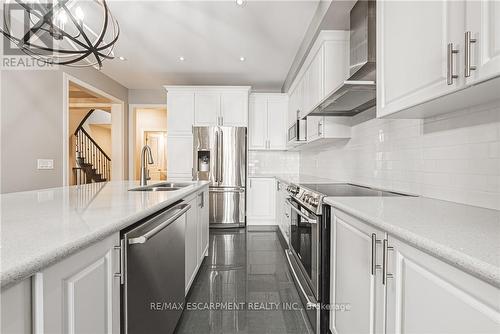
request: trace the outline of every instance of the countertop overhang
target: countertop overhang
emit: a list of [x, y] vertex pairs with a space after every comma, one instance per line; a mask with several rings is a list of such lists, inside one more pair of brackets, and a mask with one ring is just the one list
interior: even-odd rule
[[207, 181], [191, 182], [191, 185], [176, 191], [145, 192], [128, 190], [138, 186], [138, 181], [112, 181], [114, 182], [96, 183], [79, 186], [63, 187], [5, 194], [0, 195], [1, 209], [1, 248], [0, 279], [2, 288], [11, 285], [24, 279], [60, 260], [169, 206], [208, 186]]

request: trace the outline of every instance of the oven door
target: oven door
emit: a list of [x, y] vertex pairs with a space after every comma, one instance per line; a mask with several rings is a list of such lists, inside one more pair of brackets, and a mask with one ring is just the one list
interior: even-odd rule
[[318, 287], [320, 264], [320, 217], [314, 214], [302, 206], [296, 200], [288, 199], [291, 209], [290, 245], [292, 253], [307, 284], [313, 293], [317, 301], [319, 297], [319, 285]]

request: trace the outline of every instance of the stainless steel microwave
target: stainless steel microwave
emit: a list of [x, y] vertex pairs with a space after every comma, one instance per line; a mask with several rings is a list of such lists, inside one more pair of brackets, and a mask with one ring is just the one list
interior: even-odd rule
[[305, 142], [307, 139], [306, 133], [307, 129], [307, 123], [306, 119], [297, 119], [297, 121], [292, 125], [288, 128], [288, 143], [291, 144]]

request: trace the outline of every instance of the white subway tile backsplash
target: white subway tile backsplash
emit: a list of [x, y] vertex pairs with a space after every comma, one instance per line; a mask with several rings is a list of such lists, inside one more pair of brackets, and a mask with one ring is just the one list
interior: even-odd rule
[[[430, 197], [496, 209], [500, 209], [500, 106], [496, 104], [477, 107], [423, 120], [368, 119], [362, 114], [353, 117], [352, 138], [346, 143], [321, 152], [301, 151], [300, 156], [300, 173], [306, 175], [315, 175], [340, 180], [424, 195]], [[357, 119], [362, 122], [356, 124]]]
[[277, 151], [249, 151], [248, 158], [248, 173], [251, 174], [298, 174], [299, 170], [299, 152]]

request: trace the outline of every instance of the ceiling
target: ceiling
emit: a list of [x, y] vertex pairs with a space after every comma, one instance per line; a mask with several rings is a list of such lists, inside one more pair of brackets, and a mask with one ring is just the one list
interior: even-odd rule
[[[280, 90], [318, 5], [318, 0], [292, 1], [245, 1], [241, 7], [232, 0], [226, 1], [109, 1], [109, 7], [120, 24], [121, 34], [115, 50], [115, 55], [126, 57], [126, 61], [114, 60], [105, 62], [102, 71], [107, 75], [131, 89], [157, 89], [164, 85], [250, 85], [257, 90]], [[246, 61], [240, 61], [240, 57], [244, 57]], [[178, 60], [182, 56], [184, 61]]]

